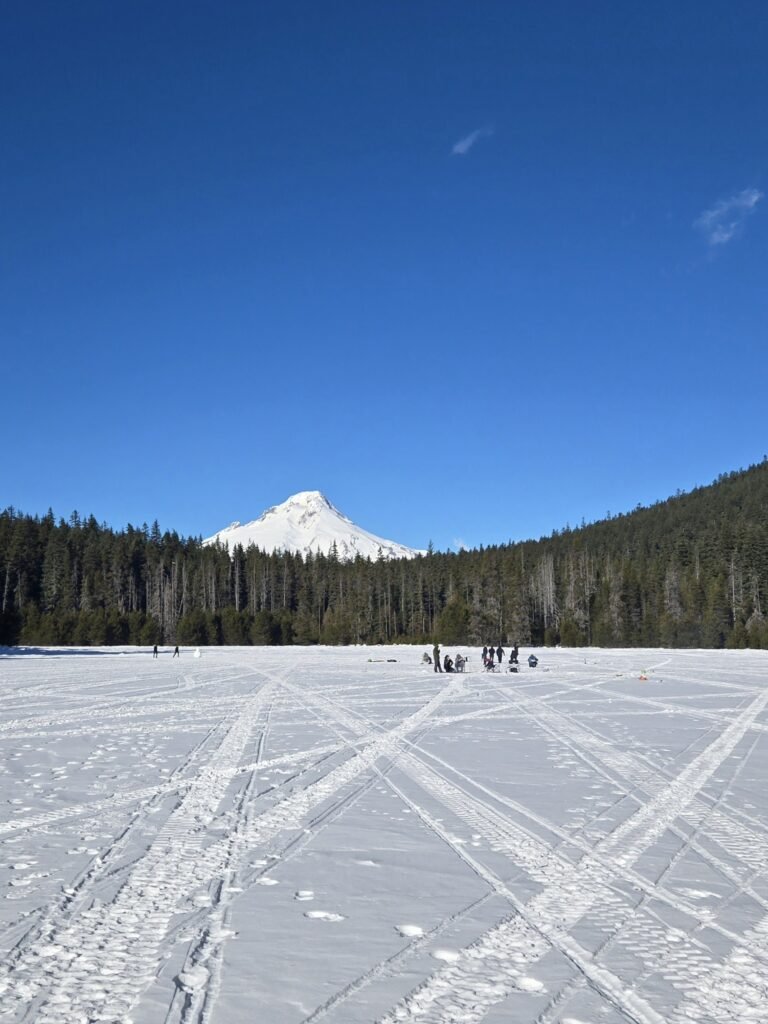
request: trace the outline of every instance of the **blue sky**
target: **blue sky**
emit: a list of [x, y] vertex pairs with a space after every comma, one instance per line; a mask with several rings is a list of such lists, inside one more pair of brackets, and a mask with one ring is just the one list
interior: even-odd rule
[[472, 546], [534, 536], [645, 504], [761, 459], [766, 452], [768, 249], [768, 16], [761, 2], [492, 2], [297, 3], [94, 2], [7, 4], [0, 46], [0, 314], [5, 440], [0, 477], [0, 502], [31, 513], [92, 514], [116, 527], [158, 519], [162, 527], [202, 536], [255, 515], [298, 490], [318, 489], [368, 530], [416, 546]]

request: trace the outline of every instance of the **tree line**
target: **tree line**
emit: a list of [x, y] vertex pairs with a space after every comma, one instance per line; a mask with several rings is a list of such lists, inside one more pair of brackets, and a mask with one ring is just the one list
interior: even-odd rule
[[255, 547], [228, 549], [145, 525], [116, 530], [74, 513], [67, 519], [26, 515], [10, 507], [0, 514], [0, 645], [298, 644], [423, 643], [436, 639], [447, 645], [493, 644], [768, 648], [768, 460], [761, 464], [721, 476], [711, 485], [578, 528], [555, 531], [550, 537], [447, 553], [432, 552], [414, 559], [341, 561], [333, 550], [327, 554], [267, 553]]

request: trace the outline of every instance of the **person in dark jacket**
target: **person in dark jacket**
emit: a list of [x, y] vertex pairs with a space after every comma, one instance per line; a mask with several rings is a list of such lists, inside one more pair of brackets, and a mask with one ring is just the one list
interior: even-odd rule
[[434, 672], [442, 672], [439, 643], [435, 643], [433, 650], [433, 654]]
[[537, 657], [533, 654], [531, 654], [528, 659], [529, 667], [534, 668], [538, 665], [538, 661]]
[[499, 665], [501, 665], [505, 652], [503, 648], [499, 645], [496, 652]]
[[173, 657], [180, 657], [179, 645], [175, 646], [174, 651]]
[[493, 646], [488, 647], [488, 652], [486, 664], [487, 667], [492, 668], [494, 663], [495, 653]]
[[485, 666], [487, 659], [488, 650], [487, 646], [484, 646], [482, 650], [482, 657], [483, 665]]
[[158, 646], [154, 644], [153, 651], [153, 658], [157, 658], [158, 656]]
[[444, 670], [446, 673], [450, 673], [454, 671], [453, 664], [452, 660], [447, 653], [444, 658]]

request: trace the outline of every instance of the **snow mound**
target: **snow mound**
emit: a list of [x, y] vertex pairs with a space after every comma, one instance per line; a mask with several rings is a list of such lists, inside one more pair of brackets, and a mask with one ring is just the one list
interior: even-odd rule
[[396, 929], [402, 937], [419, 937], [423, 936], [424, 932], [420, 926], [413, 924], [401, 924], [396, 927]]

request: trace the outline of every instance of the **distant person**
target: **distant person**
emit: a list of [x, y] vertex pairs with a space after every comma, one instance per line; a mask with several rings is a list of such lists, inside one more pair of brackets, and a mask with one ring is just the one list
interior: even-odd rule
[[513, 648], [510, 660], [512, 664], [518, 665], [519, 649], [517, 642], [516, 642]]
[[454, 671], [453, 661], [447, 653], [444, 658], [444, 670], [446, 673], [450, 673]]
[[465, 668], [466, 660], [460, 653], [457, 653], [455, 661], [455, 670], [458, 672], [464, 672]]
[[432, 660], [428, 653], [429, 652], [424, 652], [422, 658], [422, 663], [429, 665], [433, 664], [432, 663]]
[[496, 652], [499, 665], [502, 663], [505, 652], [503, 648], [499, 645]]
[[487, 663], [487, 667], [492, 668], [494, 664], [495, 652], [494, 648], [492, 646], [488, 648]]
[[441, 665], [439, 644], [435, 643], [433, 650], [433, 657], [434, 671], [442, 673], [442, 669]]
[[487, 661], [488, 650], [487, 646], [484, 646], [482, 650], [482, 658], [484, 667]]
[[153, 648], [153, 658], [157, 658], [158, 656], [158, 646], [156, 643]]
[[528, 659], [528, 664], [530, 668], [535, 668], [538, 663], [537, 657], [533, 654], [531, 654]]
[[173, 656], [174, 658], [180, 656], [179, 646], [175, 646]]

